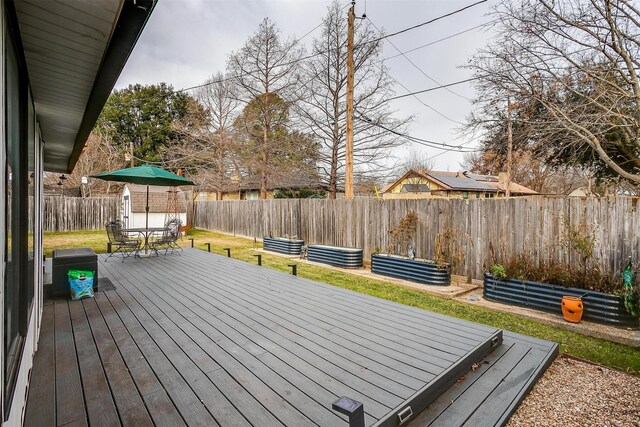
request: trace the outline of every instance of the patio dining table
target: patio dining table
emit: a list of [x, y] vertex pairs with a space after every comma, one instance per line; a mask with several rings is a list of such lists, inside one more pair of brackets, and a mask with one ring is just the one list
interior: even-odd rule
[[125, 233], [137, 233], [142, 236], [143, 236], [144, 240], [144, 244], [141, 250], [144, 249], [144, 254], [148, 256], [150, 247], [149, 244], [149, 237], [155, 233], [164, 232], [166, 228], [164, 227], [142, 227], [138, 228], [131, 228], [121, 229]]

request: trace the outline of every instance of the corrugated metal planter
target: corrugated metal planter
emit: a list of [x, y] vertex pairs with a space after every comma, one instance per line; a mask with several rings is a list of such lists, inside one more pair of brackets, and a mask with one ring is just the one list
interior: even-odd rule
[[393, 255], [383, 254], [376, 254], [371, 256], [371, 270], [373, 273], [425, 284], [446, 286], [450, 284], [451, 278], [447, 268], [440, 268], [432, 261], [405, 258]]
[[300, 255], [304, 244], [304, 240], [298, 240], [279, 237], [271, 238], [273, 237], [263, 237], [263, 248], [266, 250], [285, 254], [296, 255]]
[[309, 245], [307, 254], [308, 260], [345, 268], [361, 268], [363, 265], [363, 249], [318, 245]]
[[561, 301], [563, 296], [573, 296], [582, 298], [584, 308], [583, 319], [618, 326], [639, 326], [639, 321], [627, 313], [624, 307], [623, 297], [607, 293], [575, 288], [571, 288], [536, 282], [511, 279], [499, 280], [487, 272], [484, 277], [484, 284], [483, 295], [488, 300], [518, 305], [555, 313], [561, 314]]

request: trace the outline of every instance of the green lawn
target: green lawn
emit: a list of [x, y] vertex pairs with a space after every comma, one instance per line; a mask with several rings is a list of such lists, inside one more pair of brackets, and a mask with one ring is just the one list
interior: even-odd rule
[[[439, 313], [541, 338], [559, 343], [561, 352], [586, 359], [600, 364], [640, 375], [640, 349], [586, 336], [548, 325], [513, 314], [483, 308], [431, 295], [378, 280], [352, 275], [329, 269], [301, 263], [298, 267], [299, 276], [417, 307]], [[187, 237], [194, 238], [195, 248], [206, 250], [205, 242], [211, 243], [211, 252], [226, 254], [222, 248], [231, 248], [232, 257], [252, 263], [256, 262], [254, 249], [261, 247], [261, 243], [248, 239], [240, 238], [203, 230], [190, 230]], [[45, 233], [45, 253], [49, 254], [53, 248], [74, 247], [91, 247], [97, 252], [104, 252], [106, 248], [106, 235], [104, 231]], [[291, 260], [275, 255], [262, 253], [263, 266], [289, 273]], [[182, 246], [187, 246], [191, 243], [185, 238]]]

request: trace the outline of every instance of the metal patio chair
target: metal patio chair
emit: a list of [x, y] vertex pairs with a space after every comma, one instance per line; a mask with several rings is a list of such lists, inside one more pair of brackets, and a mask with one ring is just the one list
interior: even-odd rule
[[150, 243], [150, 248], [158, 254], [158, 249], [165, 249], [165, 256], [169, 250], [176, 252], [177, 250], [182, 251], [182, 249], [177, 242], [181, 235], [182, 223], [179, 219], [172, 219], [165, 224], [165, 230], [160, 238]]
[[121, 220], [113, 220], [108, 222], [105, 225], [109, 242], [111, 246], [111, 252], [107, 259], [119, 252], [122, 257], [122, 263], [124, 259], [132, 255], [137, 255], [140, 248], [140, 241], [136, 239], [132, 239], [123, 233]]

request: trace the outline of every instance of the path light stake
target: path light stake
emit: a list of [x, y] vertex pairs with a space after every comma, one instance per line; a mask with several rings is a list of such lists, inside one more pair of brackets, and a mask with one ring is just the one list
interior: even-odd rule
[[209, 243], [205, 243], [207, 246], [207, 251], [210, 252], [211, 252], [211, 244]]
[[227, 253], [227, 257], [231, 257], [231, 248], [223, 248], [223, 251], [224, 249]]
[[255, 254], [252, 256], [257, 257], [257, 265], [260, 266], [262, 265], [262, 255], [260, 254]]
[[187, 239], [191, 241], [191, 248], [194, 248], [194, 238], [189, 238]]
[[363, 404], [350, 398], [344, 396], [332, 403], [332, 409], [345, 415], [349, 416], [349, 427], [365, 427], [365, 422]]
[[297, 276], [297, 264], [290, 264], [287, 266], [291, 267], [292, 271], [291, 275]]

